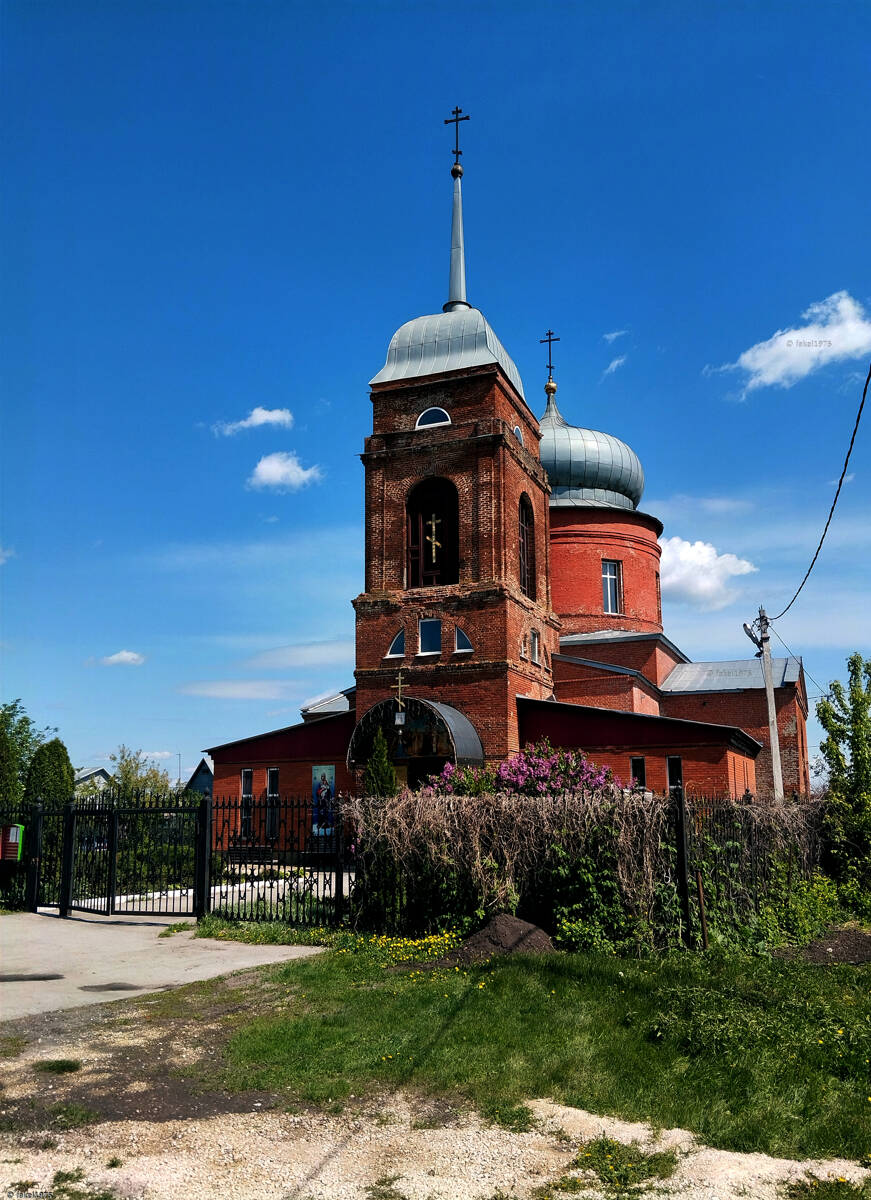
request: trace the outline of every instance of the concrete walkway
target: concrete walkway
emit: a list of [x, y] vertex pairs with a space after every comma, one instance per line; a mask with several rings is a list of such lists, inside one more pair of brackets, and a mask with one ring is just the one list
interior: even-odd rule
[[317, 947], [262, 945], [194, 938], [192, 931], [159, 938], [162, 929], [180, 919], [172, 916], [104, 916], [81, 914], [61, 920], [54, 911], [0, 915], [0, 1021], [103, 1002], [207, 979], [257, 965], [282, 962], [319, 953]]

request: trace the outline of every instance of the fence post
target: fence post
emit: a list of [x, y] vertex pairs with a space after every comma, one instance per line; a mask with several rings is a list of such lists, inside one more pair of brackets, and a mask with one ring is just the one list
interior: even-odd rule
[[118, 836], [118, 812], [114, 803], [110, 800], [112, 806], [108, 816], [107, 845], [108, 864], [107, 879], [107, 915], [113, 915], [116, 910], [115, 900], [116, 896]]
[[41, 799], [31, 807], [28, 834], [28, 859], [25, 889], [25, 904], [28, 911], [36, 912], [38, 908], [40, 870], [42, 854], [43, 828], [43, 805]]
[[195, 831], [194, 900], [194, 916], [198, 920], [207, 914], [211, 908], [211, 890], [210, 886], [211, 868], [211, 823], [212, 797], [207, 794], [202, 796], [198, 804]]
[[677, 881], [683, 919], [683, 939], [687, 947], [693, 949], [694, 943], [691, 926], [690, 892], [689, 887], [689, 871], [685, 796], [683, 785], [672, 788], [672, 798], [675, 805], [677, 854]]
[[63, 811], [63, 823], [61, 869], [59, 896], [59, 916], [68, 917], [72, 902], [74, 857], [75, 827], [76, 819], [75, 802], [71, 800], [65, 803]]
[[344, 817], [338, 813], [338, 823], [336, 827], [335, 849], [336, 859], [335, 863], [334, 900], [334, 921], [336, 925], [340, 925], [343, 917], [344, 903]]

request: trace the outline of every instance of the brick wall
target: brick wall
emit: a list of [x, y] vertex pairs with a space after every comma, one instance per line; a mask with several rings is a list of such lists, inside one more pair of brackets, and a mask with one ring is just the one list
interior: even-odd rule
[[[518, 748], [515, 692], [545, 697], [551, 690], [551, 660], [558, 647], [559, 623], [550, 606], [549, 486], [538, 456], [538, 423], [496, 364], [426, 380], [384, 384], [372, 389], [373, 431], [362, 456], [366, 474], [366, 592], [355, 599], [357, 710], [361, 716], [371, 705], [391, 695], [400, 665], [409, 694], [443, 701], [462, 711], [477, 728], [487, 757], [495, 760]], [[406, 588], [406, 505], [409, 492], [424, 478], [450, 479], [459, 494], [459, 582], [436, 587]], [[524, 595], [520, 581], [519, 508], [525, 494], [534, 514], [535, 598]], [[418, 623], [422, 618], [442, 621], [442, 650], [437, 656], [419, 654]], [[451, 416], [451, 425], [415, 430], [416, 418], [429, 407], [442, 407]], [[386, 657], [398, 630], [405, 632], [405, 653], [400, 657]], [[459, 627], [472, 643], [472, 652], [455, 651], [455, 629]], [[533, 662], [533, 633], [539, 636], [539, 663]]]
[[[654, 518], [642, 513], [611, 509], [556, 507], [550, 510], [551, 540], [551, 585], [553, 606], [563, 624], [563, 633], [585, 632], [610, 628], [645, 632], [662, 630], [661, 610], [657, 585], [661, 552], [657, 538], [662, 525]], [[623, 612], [609, 615], [603, 611], [602, 560], [615, 560], [621, 563]]]
[[614, 709], [659, 714], [658, 694], [655, 688], [633, 675], [610, 672], [581, 664], [572, 660], [571, 656], [560, 654], [553, 659], [554, 692], [557, 700], [585, 705], [595, 705]]
[[[721, 723], [737, 726], [761, 743], [763, 747], [756, 761], [756, 779], [761, 794], [770, 794], [773, 790], [773, 777], [771, 763], [767, 704], [764, 688], [718, 693], [696, 693], [681, 695], [665, 695], [662, 700], [662, 711], [664, 715]], [[806, 718], [799, 690], [794, 686], [774, 689], [784, 788], [786, 795], [794, 791], [804, 794], [809, 790], [806, 732]]]

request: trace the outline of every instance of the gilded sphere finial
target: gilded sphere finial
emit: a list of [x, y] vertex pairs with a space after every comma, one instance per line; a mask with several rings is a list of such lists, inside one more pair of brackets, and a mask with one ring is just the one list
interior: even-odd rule
[[544, 387], [545, 392], [549, 397], [554, 395], [557, 390], [557, 383], [551, 378], [549, 378]]
[[463, 167], [457, 162], [452, 165], [451, 170], [451, 174], [454, 179], [461, 178], [463, 174]]

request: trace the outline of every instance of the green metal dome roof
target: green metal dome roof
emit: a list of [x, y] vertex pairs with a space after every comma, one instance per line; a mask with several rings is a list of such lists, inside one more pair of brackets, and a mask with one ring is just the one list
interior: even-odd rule
[[643, 494], [644, 474], [640, 461], [632, 449], [616, 437], [599, 431], [572, 426], [565, 421], [556, 404], [553, 394], [549, 392], [547, 408], [540, 422], [540, 457], [551, 485], [550, 507], [596, 507], [635, 510]]

